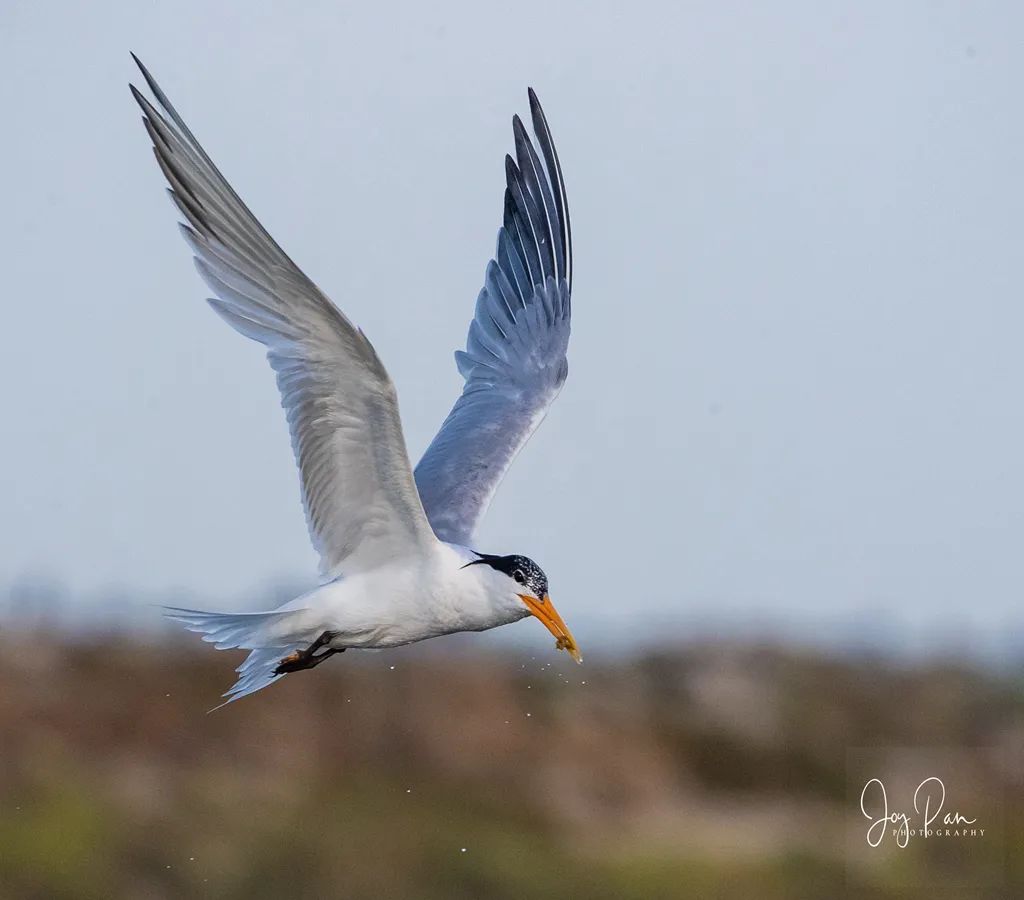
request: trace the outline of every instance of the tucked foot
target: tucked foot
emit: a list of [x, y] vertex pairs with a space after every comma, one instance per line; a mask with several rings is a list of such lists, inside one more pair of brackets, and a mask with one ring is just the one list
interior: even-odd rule
[[326, 659], [338, 653], [344, 652], [344, 648], [336, 649], [328, 647], [318, 655], [317, 651], [322, 650], [336, 636], [336, 632], [325, 632], [305, 650], [295, 651], [282, 659], [272, 674], [277, 675], [314, 668]]
[[302, 662], [302, 653], [297, 650], [281, 660], [274, 672], [275, 675], [287, 671], [294, 671], [292, 667]]

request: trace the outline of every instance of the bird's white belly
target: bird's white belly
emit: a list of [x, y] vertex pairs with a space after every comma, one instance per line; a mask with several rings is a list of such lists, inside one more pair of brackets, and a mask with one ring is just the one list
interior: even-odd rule
[[439, 543], [437, 551], [429, 557], [399, 562], [364, 573], [353, 574], [321, 586], [283, 607], [307, 612], [301, 618], [303, 640], [311, 642], [326, 631], [337, 632], [330, 645], [335, 648], [382, 648], [393, 647], [459, 631], [481, 631], [518, 620], [528, 614], [526, 608], [509, 610], [489, 597], [475, 567], [463, 568], [467, 554], [459, 548]]

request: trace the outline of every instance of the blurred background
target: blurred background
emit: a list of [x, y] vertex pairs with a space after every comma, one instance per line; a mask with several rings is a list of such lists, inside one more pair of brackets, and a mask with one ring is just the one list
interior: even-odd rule
[[[47, 3], [0, 4], [4, 308], [0, 484], [0, 897], [338, 896], [343, 897], [1020, 897], [1024, 633], [1024, 500], [1019, 230], [1024, 214], [1019, 106], [1024, 8], [1011, 2], [545, 3], [493, 4]], [[160, 620], [160, 603], [219, 608], [270, 606], [311, 586], [315, 570], [278, 395], [261, 353], [210, 316], [128, 90], [132, 49], [146, 62], [223, 171], [289, 253], [371, 337], [397, 384], [411, 457], [419, 458], [460, 389], [454, 364], [500, 221], [504, 155], [531, 84], [544, 102], [568, 182], [576, 256], [571, 377], [551, 416], [512, 469], [485, 522], [480, 549], [537, 558], [588, 660], [572, 668], [530, 624], [419, 648], [345, 658], [207, 717], [239, 659], [182, 638]], [[991, 842], [861, 854], [846, 839], [861, 774], [847, 759], [853, 748], [966, 747], [974, 773], [955, 788], [964, 807], [1003, 810]]]

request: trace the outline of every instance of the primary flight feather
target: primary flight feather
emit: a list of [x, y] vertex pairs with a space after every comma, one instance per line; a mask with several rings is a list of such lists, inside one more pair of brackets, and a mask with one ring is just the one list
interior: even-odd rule
[[513, 120], [516, 157], [506, 156], [504, 210], [494, 258], [488, 263], [464, 350], [455, 353], [464, 389], [413, 474], [406, 450], [394, 385], [369, 340], [290, 259], [232, 189], [141, 62], [135, 59], [156, 103], [131, 86], [171, 196], [185, 221], [179, 226], [213, 295], [207, 302], [238, 332], [266, 346], [287, 416], [311, 540], [319, 555], [324, 584], [270, 612], [224, 613], [171, 609], [168, 614], [219, 647], [251, 649], [226, 702], [256, 691], [289, 672], [311, 668], [344, 649], [393, 647], [457, 631], [481, 631], [534, 615], [553, 633], [559, 647], [581, 661], [574, 639], [551, 602], [545, 573], [526, 556], [480, 553], [473, 547], [476, 528], [507, 468], [543, 418], [566, 378], [571, 306], [572, 244], [564, 179], [547, 122], [532, 88], [528, 97], [538, 152], [518, 115]]

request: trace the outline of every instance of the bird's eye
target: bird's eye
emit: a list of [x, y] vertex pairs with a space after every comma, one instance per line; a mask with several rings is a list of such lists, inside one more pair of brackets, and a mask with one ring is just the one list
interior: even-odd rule
[[513, 573], [512, 578], [519, 584], [525, 584], [525, 575], [521, 570], [517, 569]]

